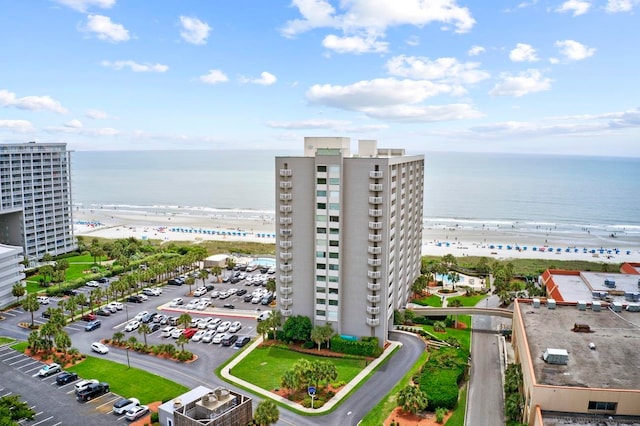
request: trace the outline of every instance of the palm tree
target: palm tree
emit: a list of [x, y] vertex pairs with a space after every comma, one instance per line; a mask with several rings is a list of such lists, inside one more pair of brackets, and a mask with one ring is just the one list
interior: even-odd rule
[[181, 334], [178, 338], [176, 342], [176, 344], [180, 346], [181, 348], [181, 352], [184, 353], [184, 345], [189, 343], [189, 338], [188, 338], [183, 334]]
[[279, 411], [275, 403], [271, 400], [265, 399], [259, 403], [256, 409], [254, 416], [254, 421], [257, 425], [262, 426], [267, 426], [278, 422], [279, 418]]
[[61, 350], [66, 354], [67, 350], [71, 347], [72, 343], [70, 336], [62, 329], [57, 332], [54, 336], [55, 347], [59, 350]]
[[122, 332], [118, 331], [113, 334], [112, 339], [115, 343], [119, 344], [125, 336], [126, 335]]
[[151, 329], [148, 324], [144, 323], [142, 324], [141, 324], [137, 331], [139, 333], [137, 334], [142, 334], [144, 339], [144, 346], [147, 347], [147, 334], [151, 332]]
[[199, 271], [199, 276], [202, 280], [203, 284], [203, 286], [206, 285], [206, 281], [209, 275], [209, 272], [205, 269], [203, 269]]
[[257, 333], [261, 334], [263, 338], [264, 339], [268, 339], [268, 333], [271, 328], [269, 322], [265, 320], [265, 321], [258, 322], [256, 329]]
[[26, 290], [25, 286], [21, 283], [17, 283], [13, 285], [12, 290], [12, 295], [16, 297], [16, 303], [19, 303], [20, 297], [24, 296], [26, 294]]
[[[447, 304], [448, 307], [452, 307], [456, 308], [464, 306], [460, 299], [455, 298], [451, 298], [453, 299], [449, 302]], [[456, 313], [455, 317], [455, 321], [454, 324], [458, 324], [457, 323], [458, 316]], [[454, 326], [455, 329], [455, 325]]]
[[222, 268], [219, 266], [214, 266], [210, 269], [212, 270], [212, 274], [214, 274], [216, 278], [216, 282], [217, 281], [222, 272]]
[[187, 313], [182, 313], [178, 318], [177, 323], [183, 325], [185, 329], [188, 328], [192, 320], [192, 317]]
[[417, 386], [411, 385], [406, 385], [398, 394], [397, 399], [398, 403], [404, 411], [416, 414], [417, 412], [426, 408], [428, 403], [427, 395]]
[[265, 286], [266, 290], [272, 292], [272, 293], [275, 292], [276, 288], [276, 283], [275, 279], [271, 278], [269, 278]]
[[37, 299], [37, 295], [34, 293], [30, 293], [22, 302], [22, 308], [26, 311], [31, 313], [31, 327], [34, 327], [34, 312], [38, 310], [40, 305]]
[[185, 285], [186, 283], [189, 287], [189, 294], [192, 294], [192, 286], [195, 282], [195, 278], [191, 276], [188, 276], [185, 281]]
[[87, 303], [87, 299], [85, 294], [84, 293], [80, 293], [75, 296], [74, 297], [77, 304], [80, 308], [81, 312], [81, 316], [85, 315], [84, 314], [84, 310], [85, 306]]

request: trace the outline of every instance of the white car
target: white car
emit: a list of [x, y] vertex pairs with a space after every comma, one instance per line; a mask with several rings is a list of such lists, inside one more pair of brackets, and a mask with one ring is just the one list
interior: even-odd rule
[[117, 302], [112, 302], [107, 306], [112, 307], [119, 311], [123, 309], [124, 307], [123, 303]]
[[75, 384], [75, 392], [78, 393], [85, 389], [91, 384], [97, 384], [100, 382], [96, 379], [92, 379], [88, 380], [83, 380]]
[[55, 373], [59, 373], [61, 371], [61, 367], [59, 364], [55, 363], [51, 363], [46, 365], [45, 365], [39, 370], [38, 375], [38, 376], [43, 377], [47, 377]]
[[113, 408], [113, 413], [117, 415], [121, 415], [141, 404], [138, 399], [134, 398], [125, 399], [123, 398], [114, 403]]
[[148, 300], [148, 296], [146, 294], [142, 293], [140, 294], [138, 294], [137, 297], [139, 297], [141, 300], [146, 301]]
[[194, 301], [190, 301], [185, 307], [185, 309], [191, 310], [196, 308], [198, 301], [196, 300], [192, 300]]
[[197, 324], [197, 328], [202, 329], [206, 329], [208, 325], [208, 324], [214, 319], [210, 317], [202, 320]]
[[45, 296], [38, 296], [37, 299], [37, 301], [41, 304], [45, 305], [50, 303], [50, 301], [49, 297]]
[[170, 302], [170, 306], [172, 307], [175, 307], [181, 305], [183, 305], [184, 301], [183, 298], [177, 297], [179, 298], [175, 298]]
[[213, 291], [212, 291], [210, 295], [212, 299], [213, 298], [218, 298], [220, 294], [220, 292], [216, 290], [215, 290]]
[[235, 294], [238, 290], [237, 288], [233, 287], [231, 289], [230, 287], [227, 291], [228, 294], [231, 295]]
[[170, 333], [170, 337], [176, 339], [177, 339], [181, 336], [184, 330], [179, 328], [174, 328]]
[[99, 342], [93, 342], [91, 345], [91, 350], [100, 354], [105, 354], [109, 352], [109, 348], [105, 345]]
[[218, 333], [223, 333], [228, 331], [231, 325], [231, 322], [229, 321], [226, 321], [222, 322], [218, 325], [217, 330]]
[[143, 320], [141, 319], [149, 313], [147, 311], [143, 311], [139, 313], [133, 318], [136, 322], [137, 321]]
[[202, 296], [207, 293], [207, 289], [204, 287], [199, 287], [194, 291], [193, 296], [198, 297]]
[[204, 310], [208, 307], [211, 306], [211, 302], [209, 298], [202, 298], [200, 302], [196, 305], [196, 309], [200, 310]]
[[242, 327], [242, 324], [238, 321], [236, 321], [232, 323], [231, 324], [228, 331], [231, 333], [235, 333], [239, 331]]
[[224, 339], [229, 335], [225, 333], [218, 333], [213, 337], [212, 342], [214, 344], [220, 344], [222, 341]]
[[214, 329], [207, 329], [205, 333], [202, 338], [202, 342], [205, 343], [211, 343], [212, 340], [216, 333], [216, 330]]
[[86, 284], [87, 286], [92, 287], [99, 287], [100, 285], [97, 281], [93, 280], [86, 282]]
[[167, 338], [171, 336], [171, 332], [177, 327], [171, 326], [166, 326], [162, 331], [162, 332], [161, 336]]
[[206, 330], [199, 330], [192, 336], [191, 340], [195, 342], [201, 341], [204, 336], [204, 335], [206, 332]]
[[161, 292], [161, 290], [157, 288], [146, 288], [143, 290], [143, 294], [149, 296], [160, 296]]
[[207, 325], [207, 329], [212, 330], [217, 330], [219, 324], [222, 322], [220, 318], [213, 318], [211, 319], [210, 319]]
[[126, 419], [132, 421], [137, 419], [145, 415], [149, 412], [149, 410], [148, 406], [144, 405], [138, 405], [128, 410], [125, 415]]
[[140, 324], [140, 322], [136, 320], [131, 320], [125, 327], [125, 331], [130, 332], [139, 328]]

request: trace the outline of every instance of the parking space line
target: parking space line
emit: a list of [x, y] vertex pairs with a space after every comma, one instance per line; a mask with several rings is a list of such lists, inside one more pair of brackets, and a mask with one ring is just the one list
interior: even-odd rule
[[17, 352], [19, 353], [15, 353], [17, 354], [13, 356], [2, 360], [4, 362], [10, 361], [11, 360], [17, 357], [25, 357], [25, 355], [21, 353]]
[[26, 361], [34, 361], [31, 358], [27, 357], [26, 356], [21, 354], [22, 355], [22, 359], [20, 359], [11, 363], [8, 364], [11, 366], [12, 366], [19, 363]]
[[36, 426], [40, 424], [53, 418], [53, 416], [50, 416], [46, 418], [41, 421], [31, 424], [30, 426]]
[[12, 394], [12, 392], [8, 392], [8, 393], [2, 395], [2, 397], [8, 396]]

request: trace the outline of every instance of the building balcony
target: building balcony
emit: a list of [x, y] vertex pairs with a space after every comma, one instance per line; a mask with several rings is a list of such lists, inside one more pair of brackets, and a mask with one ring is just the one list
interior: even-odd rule
[[378, 179], [383, 177], [383, 172], [381, 171], [370, 171], [369, 173], [369, 177], [371, 178]]
[[282, 213], [288, 213], [292, 212], [292, 206], [288, 205], [282, 205], [279, 207], [279, 211]]
[[285, 237], [290, 237], [292, 234], [292, 230], [288, 229], [280, 229], [279, 232], [280, 236]]
[[292, 276], [288, 275], [281, 275], [280, 278], [280, 282], [283, 283], [290, 283], [293, 281]]
[[279, 242], [280, 248], [285, 249], [290, 249], [292, 246], [292, 241], [281, 241]]
[[369, 209], [368, 212], [369, 216], [375, 217], [379, 217], [382, 216], [383, 213], [381, 209]]
[[383, 253], [382, 252], [382, 247], [372, 246], [368, 246], [367, 252], [370, 254], [374, 254], [374, 255]]
[[367, 306], [366, 309], [367, 313], [371, 315], [378, 315], [380, 312], [380, 307]]
[[366, 321], [367, 325], [368, 325], [372, 327], [379, 326], [380, 324], [380, 320], [377, 318], [367, 318]]
[[377, 267], [381, 266], [383, 260], [374, 258], [369, 258], [367, 262], [369, 266]]
[[369, 186], [369, 190], [371, 191], [378, 192], [383, 190], [383, 185], [381, 184], [370, 184]]
[[369, 278], [374, 279], [380, 279], [381, 277], [381, 272], [379, 271], [368, 271], [367, 274]]
[[280, 298], [279, 302], [284, 306], [287, 307], [291, 305], [293, 301], [292, 298]]
[[292, 265], [288, 264], [281, 264], [280, 266], [280, 270], [284, 272], [288, 272], [292, 271], [293, 267]]
[[377, 295], [367, 295], [367, 301], [371, 303], [380, 303], [381, 299], [381, 296]]
[[293, 221], [291, 217], [280, 217], [279, 221], [281, 225], [288, 225], [292, 224], [292, 220]]
[[292, 194], [288, 193], [280, 193], [279, 195], [279, 199], [282, 201], [291, 201], [292, 199]]
[[282, 189], [291, 189], [292, 187], [292, 182], [290, 181], [283, 181], [279, 182], [279, 187]]
[[293, 290], [294, 289], [290, 286], [280, 286], [279, 292], [284, 296], [288, 296], [288, 295], [292, 294]]
[[293, 254], [288, 252], [281, 252], [279, 257], [280, 257], [281, 260], [286, 261], [291, 260], [293, 256]]
[[282, 177], [291, 177], [292, 175], [292, 170], [290, 169], [280, 169], [279, 174]]
[[382, 235], [376, 234], [369, 234], [368, 238], [369, 242], [381, 242], [382, 240]]
[[293, 313], [294, 312], [290, 309], [281, 309], [281, 315], [285, 317], [291, 316]]
[[382, 222], [369, 222], [368, 225], [369, 229], [375, 230], [379, 230], [382, 229]]
[[381, 284], [378, 283], [368, 282], [367, 287], [369, 290], [374, 291], [380, 291], [381, 288]]

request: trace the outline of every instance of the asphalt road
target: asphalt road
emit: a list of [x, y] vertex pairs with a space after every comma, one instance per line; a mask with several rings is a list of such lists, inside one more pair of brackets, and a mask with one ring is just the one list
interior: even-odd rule
[[[166, 303], [175, 297], [186, 297], [188, 286], [163, 286], [163, 293], [160, 297], [149, 296], [149, 300], [141, 304], [126, 303], [127, 309], [105, 317], [99, 317], [103, 323], [99, 329], [89, 332], [84, 331], [84, 321], [78, 321], [65, 327], [71, 337], [74, 347], [85, 353], [105, 357], [110, 360], [155, 373], [188, 387], [202, 385], [210, 387], [224, 386], [242, 393], [247, 392], [218, 379], [213, 371], [234, 353], [235, 349], [218, 345], [191, 342], [185, 347], [199, 357], [196, 362], [186, 364], [112, 347], [107, 355], [91, 353], [90, 346], [92, 342], [105, 338], [111, 338], [116, 331], [124, 331], [126, 322], [141, 310], [154, 311], [160, 305]], [[316, 425], [356, 425], [386, 394], [406, 372], [408, 366], [413, 365], [424, 349], [424, 343], [418, 338], [402, 333], [393, 333], [389, 338], [402, 342], [403, 346], [358, 389], [332, 413], [324, 416], [311, 417], [301, 416], [281, 408], [279, 425], [311, 426]], [[195, 313], [191, 316], [213, 315], [229, 321], [239, 320], [243, 325], [238, 335], [255, 336], [256, 319], [249, 317], [231, 317], [232, 314], [246, 314], [255, 316], [257, 306], [243, 301], [241, 297], [231, 297], [224, 303], [235, 303], [236, 309], [211, 313]], [[19, 308], [4, 314], [5, 320], [0, 321], [0, 334], [23, 340], [27, 338], [29, 330], [18, 327], [18, 322], [31, 322], [31, 316]], [[92, 407], [92, 405], [77, 404], [73, 396], [59, 392], [63, 398], [43, 404], [42, 413], [62, 419], [65, 410], [61, 408], [73, 400], [72, 413], [68, 416], [76, 421], [79, 407]], [[24, 394], [23, 389], [31, 389], [18, 382], [10, 388], [5, 385], [4, 377], [11, 377], [12, 367], [0, 362], [0, 388], [5, 387], [10, 392]], [[38, 386], [38, 381], [31, 377], [25, 377], [34, 387], [28, 400], [31, 405], [32, 399], [48, 401], [50, 391], [43, 393], [43, 388]], [[160, 330], [147, 336], [149, 345], [174, 340], [160, 337]], [[245, 287], [243, 283], [233, 284], [216, 284], [216, 289], [223, 289], [233, 286], [251, 291], [254, 287]], [[103, 421], [113, 424], [118, 420], [115, 416], [111, 415], [91, 424], [99, 425]], [[38, 323], [47, 322], [41, 315], [46, 305], [33, 315]], [[127, 338], [134, 335], [141, 342], [144, 337], [134, 331], [125, 334]], [[254, 411], [261, 399], [253, 395]], [[64, 419], [57, 424], [75, 424]], [[57, 302], [53, 299], [50, 306], [56, 307]], [[222, 304], [214, 300], [214, 304]], [[201, 283], [199, 280], [194, 288]]]

